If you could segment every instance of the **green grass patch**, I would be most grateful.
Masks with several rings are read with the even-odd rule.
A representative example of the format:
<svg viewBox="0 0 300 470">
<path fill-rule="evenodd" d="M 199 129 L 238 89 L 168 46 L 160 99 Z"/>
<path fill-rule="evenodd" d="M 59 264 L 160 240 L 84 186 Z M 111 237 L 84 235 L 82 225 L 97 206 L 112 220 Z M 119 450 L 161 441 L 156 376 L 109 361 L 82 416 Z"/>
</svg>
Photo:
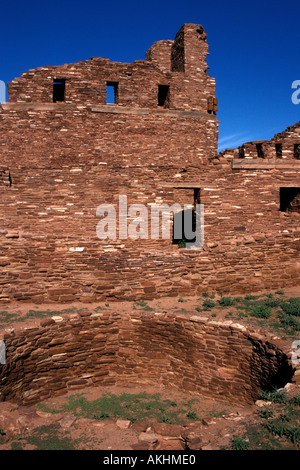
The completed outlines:
<svg viewBox="0 0 300 470">
<path fill-rule="evenodd" d="M 147 304 L 148 303 L 142 300 L 138 300 L 140 301 L 135 301 L 133 305 L 133 309 L 137 309 L 135 308 L 140 307 L 141 310 L 148 311 L 153 311 L 154 309 Z"/>
<path fill-rule="evenodd" d="M 134 394 L 124 393 L 120 395 L 112 394 L 105 394 L 93 401 L 89 401 L 81 394 L 77 394 L 70 396 L 65 404 L 58 408 L 51 410 L 43 405 L 39 405 L 41 410 L 53 412 L 68 411 L 77 416 L 100 420 L 104 420 L 110 418 L 118 418 L 133 421 L 163 422 L 173 424 L 179 424 L 185 422 L 187 418 L 195 420 L 199 419 L 191 401 L 179 404 L 169 399 L 162 399 L 159 394 L 150 395 L 143 392 L 138 394 Z"/>
<path fill-rule="evenodd" d="M 59 432 L 60 430 L 60 426 L 56 424 L 46 425 L 40 427 L 33 430 L 32 435 L 24 439 L 25 444 L 30 444 L 36 446 L 36 450 L 76 450 L 75 446 L 76 442 L 65 436 L 61 436 Z M 17 441 L 13 441 L 11 444 L 11 450 L 23 450 L 23 446 L 21 440 Z"/>
<path fill-rule="evenodd" d="M 228 296 L 222 296 L 219 300 L 219 304 L 222 306 L 226 307 L 234 305 L 235 301 L 234 299 Z"/>
<path fill-rule="evenodd" d="M 249 440 L 244 436 L 245 437 L 234 435 L 232 439 L 232 441 L 231 445 L 233 450 L 249 450 L 250 446 Z"/>
<path fill-rule="evenodd" d="M 18 315 L 16 314 L 9 313 L 9 312 L 5 310 L 1 310 L 3 311 L 0 311 L 0 323 L 5 323 L 11 321 L 11 320 L 16 321 L 18 320 Z"/>
<path fill-rule="evenodd" d="M 206 298 L 203 302 L 203 309 L 205 310 L 209 310 L 217 305 L 216 304 L 213 300 Z"/>
</svg>

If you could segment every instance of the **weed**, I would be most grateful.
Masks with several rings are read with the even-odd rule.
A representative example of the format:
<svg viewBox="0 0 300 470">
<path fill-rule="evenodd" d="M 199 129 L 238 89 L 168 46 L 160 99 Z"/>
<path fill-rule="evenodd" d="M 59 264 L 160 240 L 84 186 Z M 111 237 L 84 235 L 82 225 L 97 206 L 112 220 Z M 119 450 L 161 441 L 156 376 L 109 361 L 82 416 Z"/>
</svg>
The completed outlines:
<svg viewBox="0 0 300 470">
<path fill-rule="evenodd" d="M 104 420 L 110 418 L 110 415 L 107 413 L 100 413 L 102 414 L 95 415 L 94 414 L 93 419 L 100 420 Z"/>
<path fill-rule="evenodd" d="M 164 423 L 171 424 L 170 419 L 168 416 L 162 416 L 159 421 L 159 422 Z"/>
<path fill-rule="evenodd" d="M 104 308 L 105 307 L 97 306 L 94 310 L 96 313 L 103 310 Z"/>
<path fill-rule="evenodd" d="M 300 298 L 289 298 L 288 300 L 282 301 L 280 305 L 283 312 L 289 315 L 296 316 L 300 316 Z"/>
<path fill-rule="evenodd" d="M 35 430 L 31 436 L 26 439 L 28 443 L 36 446 L 38 450 L 75 450 L 73 442 L 68 438 L 59 436 L 59 425 L 49 425 L 47 426 L 41 426 Z"/>
<path fill-rule="evenodd" d="M 268 419 L 271 417 L 273 417 L 274 413 L 272 409 L 271 411 L 268 407 L 266 407 L 261 410 L 260 409 L 259 415 L 261 418 Z"/>
<path fill-rule="evenodd" d="M 260 298 L 260 296 L 250 295 L 252 294 L 246 294 L 245 296 L 245 300 L 256 300 Z"/>
<path fill-rule="evenodd" d="M 289 404 L 293 406 L 300 406 L 300 395 L 296 395 L 296 396 L 290 398 L 289 400 Z"/>
<path fill-rule="evenodd" d="M 250 307 L 250 315 L 257 318 L 264 318 L 266 319 L 270 317 L 272 313 L 272 311 L 270 307 L 266 305 L 256 305 L 258 306 L 254 306 Z"/>
<path fill-rule="evenodd" d="M 192 414 L 193 410 L 191 406 L 191 402 L 179 406 L 175 401 L 160 398 L 159 394 L 149 395 L 143 392 L 139 394 L 132 394 L 124 393 L 118 396 L 114 394 L 105 394 L 99 398 L 93 401 L 88 401 L 82 394 L 78 394 L 68 397 L 68 401 L 63 406 L 63 410 L 71 411 L 76 416 L 82 416 L 99 420 L 104 420 L 108 418 L 120 418 L 127 419 L 133 422 L 137 420 L 142 421 L 148 420 L 172 423 L 177 424 L 183 423 L 189 410 Z"/>
<path fill-rule="evenodd" d="M 226 316 L 226 317 L 230 317 L 233 316 L 234 312 L 232 310 L 228 312 Z"/>
<path fill-rule="evenodd" d="M 300 441 L 300 428 L 297 426 L 287 426 L 277 420 L 272 420 L 274 421 L 270 422 L 263 423 L 263 425 L 271 434 L 276 435 L 280 437 L 285 437 L 294 444 L 295 444 Z"/>
<path fill-rule="evenodd" d="M 61 412 L 60 411 L 46 406 L 44 403 L 38 403 L 37 406 L 41 411 L 54 414 L 57 413 Z"/>
<path fill-rule="evenodd" d="M 26 317 L 31 318 L 31 317 L 36 318 L 41 318 L 56 315 L 66 314 L 70 313 L 74 313 L 76 310 L 75 306 L 61 310 L 54 311 L 47 309 L 49 310 L 35 310 L 31 309 L 27 312 Z"/>
<path fill-rule="evenodd" d="M 189 411 L 186 416 L 187 416 L 188 419 L 195 420 L 199 420 L 199 418 L 197 414 L 193 411 Z"/>
<path fill-rule="evenodd" d="M 205 298 L 209 298 L 213 299 L 215 298 L 215 294 L 214 293 L 210 294 L 206 291 L 204 293 L 203 291 L 202 297 Z"/>
<path fill-rule="evenodd" d="M 232 439 L 232 449 L 235 450 L 249 450 L 250 444 L 248 440 L 247 441 L 245 437 L 234 435 Z"/>
<path fill-rule="evenodd" d="M 198 306 L 194 309 L 198 312 L 202 312 L 203 310 L 204 309 L 200 306 Z"/>
<path fill-rule="evenodd" d="M 134 303 L 133 309 L 134 307 L 134 310 L 137 306 L 142 308 L 142 310 L 147 311 L 153 311 L 154 309 L 147 304 L 148 303 L 142 300 L 140 300 L 135 302 Z"/>
<path fill-rule="evenodd" d="M 274 389 L 267 391 L 265 391 L 261 392 L 260 397 L 261 399 L 266 401 L 270 401 L 274 403 L 285 404 L 288 402 L 287 394 L 285 390 L 277 390 L 275 387 Z"/>
<path fill-rule="evenodd" d="M 11 444 L 11 450 L 23 450 L 22 444 L 20 442 L 16 442 L 14 440 Z"/>
<path fill-rule="evenodd" d="M 300 330 L 300 323 L 297 318 L 296 318 L 293 316 L 282 312 L 279 315 L 281 325 L 285 330 L 288 333 L 292 334 L 295 332 Z"/>
<path fill-rule="evenodd" d="M 209 299 L 205 299 L 203 302 L 203 306 L 204 310 L 208 310 L 212 308 L 216 305 L 214 301 Z"/>
<path fill-rule="evenodd" d="M 226 307 L 228 306 L 232 306 L 234 303 L 234 299 L 233 299 L 230 297 L 224 297 L 222 296 L 219 300 L 219 304 L 222 306 Z"/>
<path fill-rule="evenodd" d="M 0 312 L 0 323 L 5 323 L 5 322 L 13 320 L 15 321 L 19 318 L 17 318 L 17 314 L 13 314 L 6 311 L 7 310 L 3 310 L 1 311 Z"/>
</svg>

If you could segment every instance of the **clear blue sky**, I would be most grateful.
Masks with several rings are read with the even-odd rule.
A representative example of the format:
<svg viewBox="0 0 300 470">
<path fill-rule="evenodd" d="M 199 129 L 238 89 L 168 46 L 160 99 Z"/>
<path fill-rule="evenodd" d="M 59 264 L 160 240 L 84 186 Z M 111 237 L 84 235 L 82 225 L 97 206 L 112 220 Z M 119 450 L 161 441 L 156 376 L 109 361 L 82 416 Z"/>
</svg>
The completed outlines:
<svg viewBox="0 0 300 470">
<path fill-rule="evenodd" d="M 218 118 L 220 123 L 219 149 L 237 146 L 245 141 L 271 138 L 275 133 L 300 120 L 300 105 L 292 104 L 292 81 L 300 80 L 300 32 L 300 1 L 275 1 L 253 0 L 249 2 L 217 0 L 195 1 L 160 0 L 104 1 L 53 0 L 49 2 L 38 0 L 16 1 L 1 3 L 0 10 L 1 19 L 0 34 L 0 79 L 7 83 L 20 75 L 24 71 L 44 65 L 57 65 L 88 59 L 93 56 L 106 57 L 113 61 L 130 62 L 144 58 L 147 50 L 156 40 L 173 39 L 183 23 L 195 23 L 203 25 L 208 35 L 209 51 L 208 61 L 211 76 L 216 77 L 216 93 L 219 100 Z"/>
</svg>

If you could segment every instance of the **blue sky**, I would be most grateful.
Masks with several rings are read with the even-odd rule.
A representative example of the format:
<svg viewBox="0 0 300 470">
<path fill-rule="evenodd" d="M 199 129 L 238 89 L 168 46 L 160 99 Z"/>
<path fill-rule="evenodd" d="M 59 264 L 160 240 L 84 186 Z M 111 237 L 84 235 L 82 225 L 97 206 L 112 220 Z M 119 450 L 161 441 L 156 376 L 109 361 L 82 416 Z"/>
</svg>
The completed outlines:
<svg viewBox="0 0 300 470">
<path fill-rule="evenodd" d="M 219 100 L 219 148 L 234 147 L 246 141 L 270 138 L 290 125 L 300 120 L 300 105 L 292 104 L 292 82 L 300 80 L 299 35 L 300 1 L 275 1 L 254 0 L 250 2 L 216 0 L 212 1 L 143 0 L 123 1 L 65 0 L 45 2 L 39 0 L 15 1 L 1 4 L 0 51 L 0 79 L 6 83 L 21 75 L 23 71 L 45 65 L 57 65 L 88 59 L 93 56 L 106 57 L 113 61 L 130 62 L 144 58 L 147 50 L 156 40 L 173 39 L 183 23 L 195 23 L 203 25 L 208 35 L 209 51 L 208 61 L 211 76 L 216 77 L 216 94 Z"/>
</svg>

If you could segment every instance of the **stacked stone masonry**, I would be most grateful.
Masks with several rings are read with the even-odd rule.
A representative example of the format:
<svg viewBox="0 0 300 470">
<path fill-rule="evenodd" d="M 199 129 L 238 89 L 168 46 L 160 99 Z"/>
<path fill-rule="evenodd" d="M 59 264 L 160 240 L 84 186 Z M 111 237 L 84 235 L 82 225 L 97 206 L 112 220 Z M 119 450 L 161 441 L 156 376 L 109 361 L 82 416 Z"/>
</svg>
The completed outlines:
<svg viewBox="0 0 300 470">
<path fill-rule="evenodd" d="M 101 385 L 142 386 L 154 384 L 165 387 L 244 404 L 254 403 L 262 390 L 272 386 L 284 386 L 291 378 L 295 369 L 287 355 L 271 336 L 262 335 L 230 321 L 222 322 L 211 321 L 207 318 L 190 315 L 178 315 L 134 311 L 130 314 L 98 313 L 85 312 L 44 319 L 38 326 L 13 329 L 2 336 L 6 344 L 7 360 L 0 370 L 0 401 L 7 400 L 28 405 L 84 387 Z"/>
<path fill-rule="evenodd" d="M 26 72 L 9 84 L 9 102 L 0 106 L 0 210 L 1 216 L 0 239 L 0 301 L 44 302 L 95 301 L 107 299 L 149 299 L 162 296 L 195 295 L 207 290 L 211 291 L 239 293 L 297 285 L 300 271 L 299 251 L 300 233 L 298 192 L 300 164 L 297 147 L 300 142 L 300 122 L 267 142 L 245 145 L 243 150 L 230 149 L 218 155 L 218 139 L 217 100 L 215 96 L 215 80 L 209 76 L 206 60 L 208 48 L 206 34 L 200 25 L 184 24 L 173 40 L 158 41 L 147 51 L 145 59 L 128 64 L 112 62 L 104 58 L 94 58 L 73 64 L 43 67 Z M 204 246 L 198 250 L 189 250 L 173 243 L 171 239 L 150 239 L 150 219 L 148 238 L 130 239 L 121 238 L 101 240 L 97 237 L 96 228 L 100 219 L 96 212 L 99 204 L 112 204 L 118 210 L 119 196 L 127 195 L 127 204 L 144 204 L 149 211 L 154 204 L 195 204 L 195 193 L 204 207 Z M 106 86 L 113 87 L 115 103 L 107 105 Z"/>
</svg>

